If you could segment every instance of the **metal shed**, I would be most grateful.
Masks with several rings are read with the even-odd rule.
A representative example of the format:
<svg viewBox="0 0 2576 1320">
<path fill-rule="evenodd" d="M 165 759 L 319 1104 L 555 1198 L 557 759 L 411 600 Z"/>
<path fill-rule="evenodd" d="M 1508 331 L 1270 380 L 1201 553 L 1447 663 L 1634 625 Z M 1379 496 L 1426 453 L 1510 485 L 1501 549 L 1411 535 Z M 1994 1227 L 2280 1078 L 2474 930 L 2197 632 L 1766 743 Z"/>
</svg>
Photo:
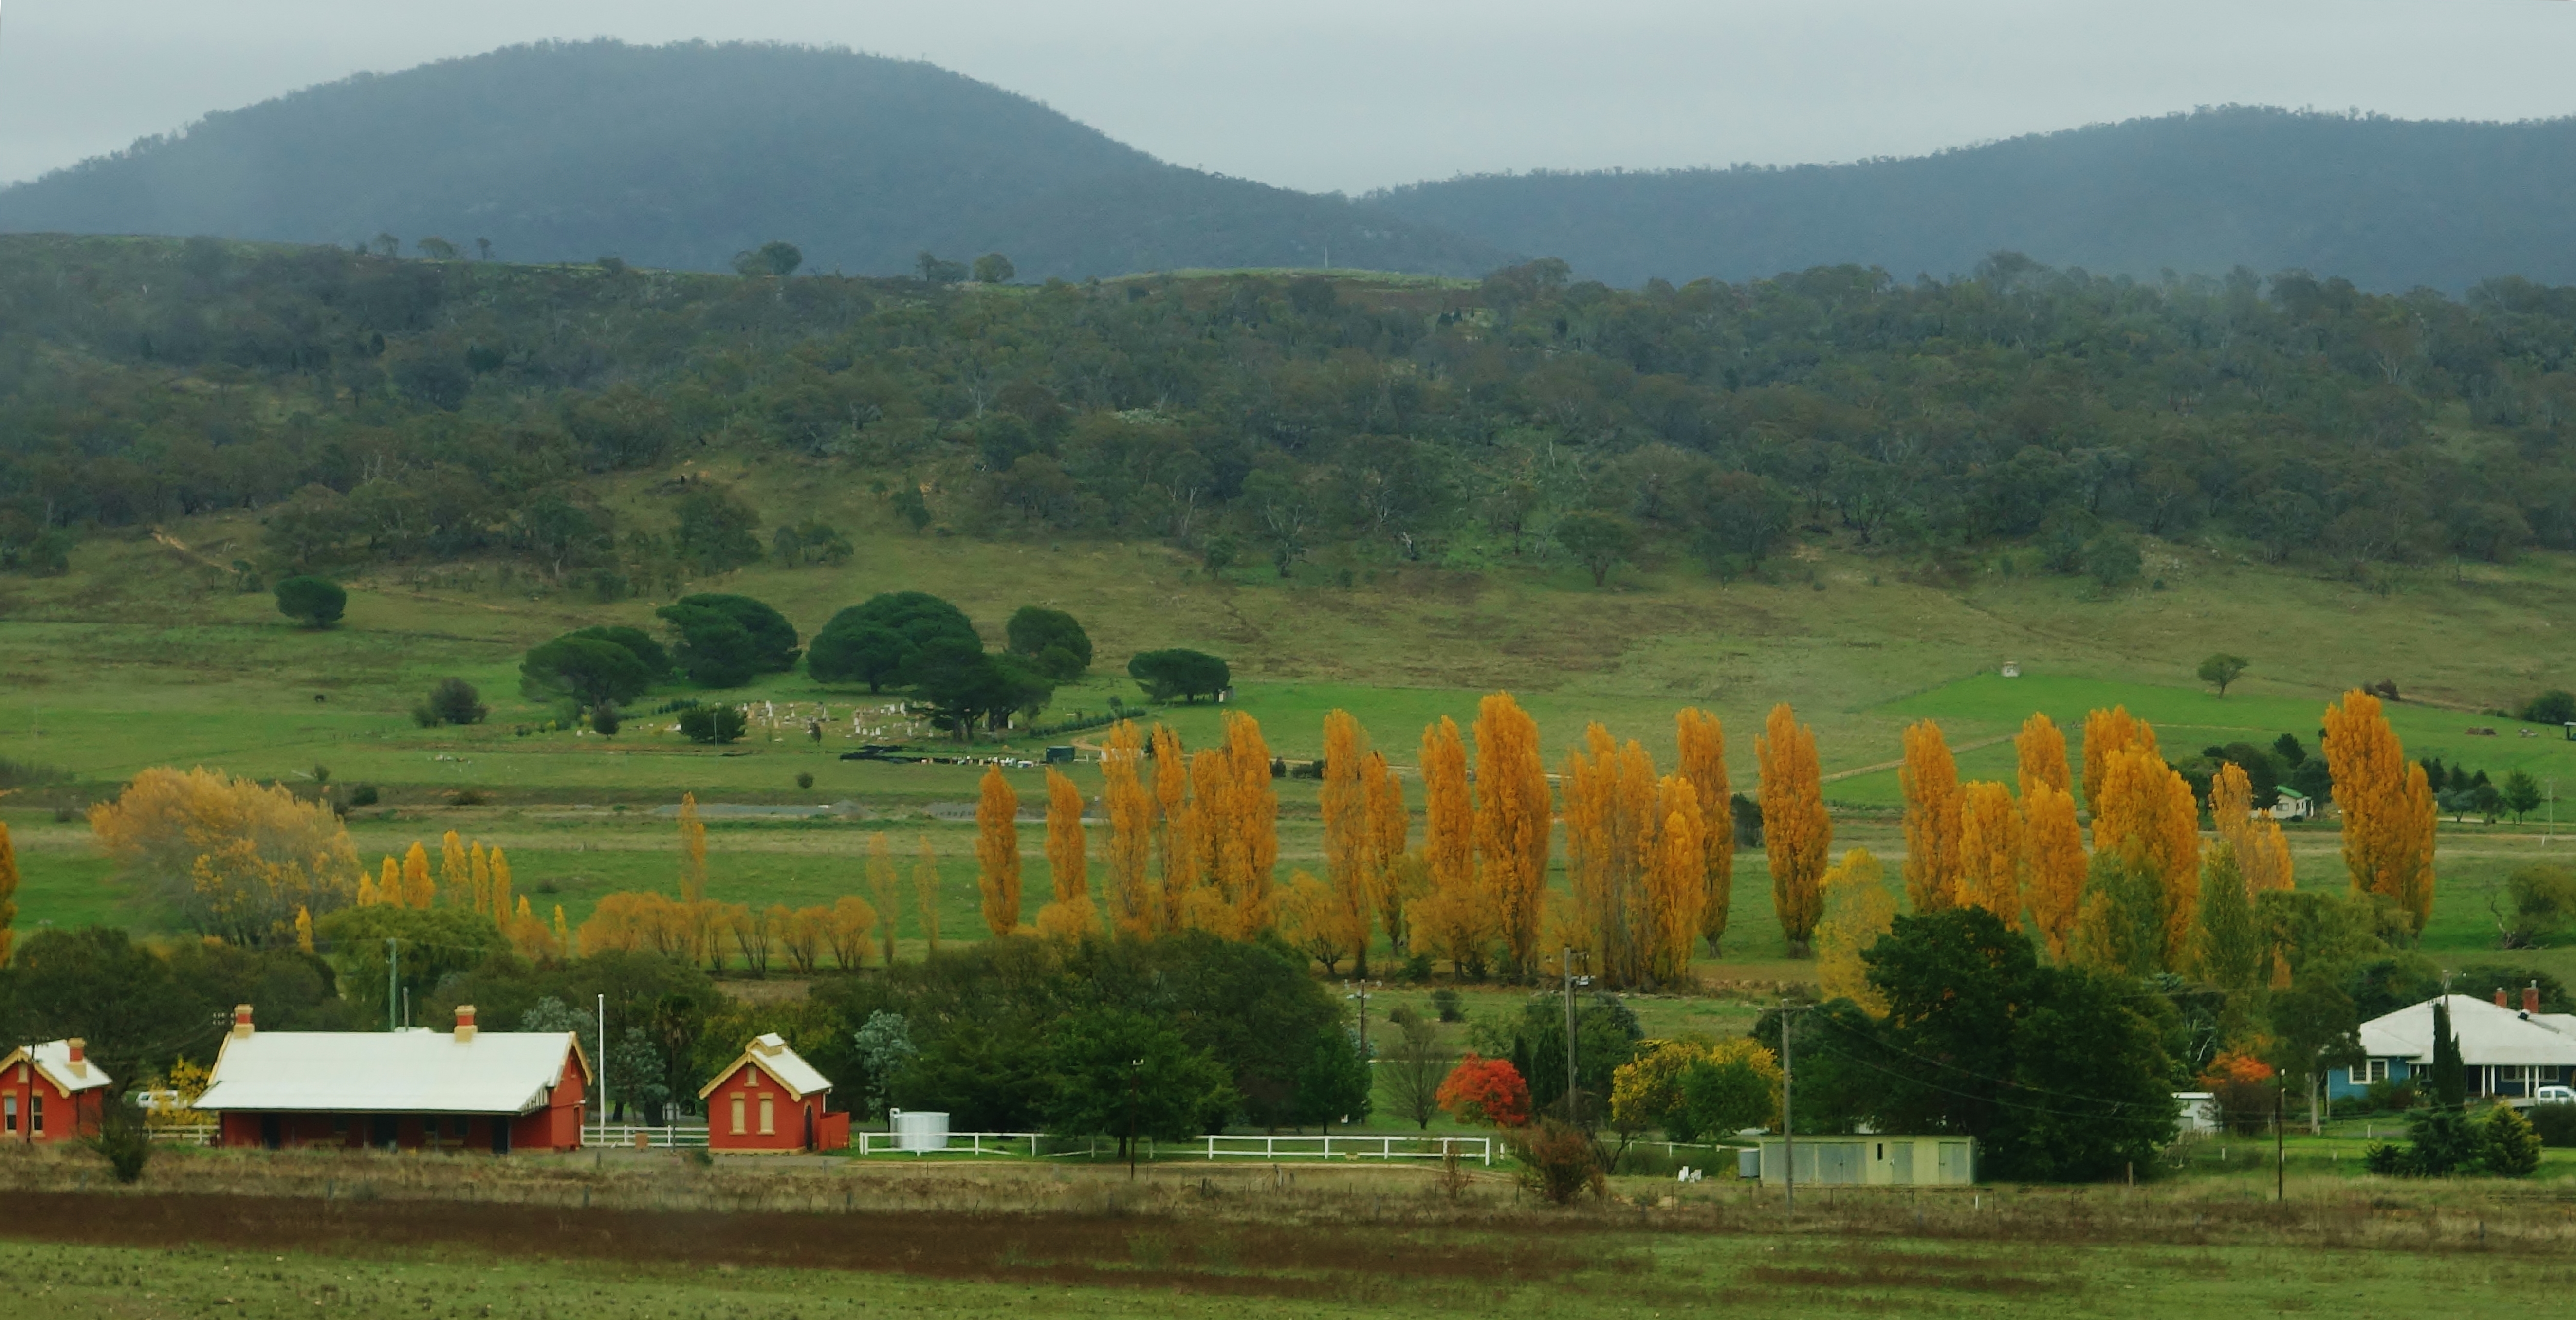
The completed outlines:
<svg viewBox="0 0 2576 1320">
<path fill-rule="evenodd" d="M 1854 1186 L 1968 1185 L 1976 1181 L 1976 1139 L 1962 1136 L 1873 1135 L 1800 1137 L 1795 1143 L 1795 1176 L 1799 1184 Z M 1768 1136 L 1760 1140 L 1760 1178 L 1765 1185 L 1779 1184 L 1787 1173 L 1785 1140 Z"/>
</svg>

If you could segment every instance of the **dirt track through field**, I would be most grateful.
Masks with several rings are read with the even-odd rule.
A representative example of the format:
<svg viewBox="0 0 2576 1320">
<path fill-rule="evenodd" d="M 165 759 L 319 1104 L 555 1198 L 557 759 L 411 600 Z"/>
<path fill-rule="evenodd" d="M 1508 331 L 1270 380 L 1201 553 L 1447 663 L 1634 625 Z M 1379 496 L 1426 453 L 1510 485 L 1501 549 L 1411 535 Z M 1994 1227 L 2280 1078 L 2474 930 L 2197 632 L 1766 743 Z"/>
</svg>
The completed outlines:
<svg viewBox="0 0 2576 1320">
<path fill-rule="evenodd" d="M 1403 1282 L 1493 1285 L 1553 1279 L 1590 1262 L 1554 1245 L 1517 1241 L 1506 1247 L 1388 1228 L 1242 1227 L 1139 1217 L 982 1215 L 936 1212 L 819 1214 L 566 1209 L 503 1204 L 21 1192 L 0 1237 L 84 1245 L 363 1254 L 430 1248 L 509 1256 L 596 1259 L 665 1268 L 786 1268 L 892 1272 L 947 1279 L 1157 1288 L 1261 1296 L 1338 1296 Z"/>
</svg>

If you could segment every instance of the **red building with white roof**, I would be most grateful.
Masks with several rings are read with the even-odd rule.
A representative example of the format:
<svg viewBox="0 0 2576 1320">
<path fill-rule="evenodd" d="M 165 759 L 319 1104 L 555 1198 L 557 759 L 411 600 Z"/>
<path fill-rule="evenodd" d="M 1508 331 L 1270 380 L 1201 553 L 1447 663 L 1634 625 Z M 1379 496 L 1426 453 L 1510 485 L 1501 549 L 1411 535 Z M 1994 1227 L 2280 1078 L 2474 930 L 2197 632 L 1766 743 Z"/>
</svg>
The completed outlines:
<svg viewBox="0 0 2576 1320">
<path fill-rule="evenodd" d="M 575 1033 L 480 1033 L 471 1006 L 458 1007 L 454 1032 L 255 1032 L 250 1005 L 241 1006 L 195 1109 L 219 1114 L 219 1144 L 234 1147 L 322 1146 L 473 1150 L 502 1154 L 524 1149 L 569 1150 L 581 1146 L 583 1098 L 594 1074 Z"/>
<path fill-rule="evenodd" d="M 773 1153 L 842 1149 L 849 1144 L 849 1113 L 826 1110 L 831 1082 L 804 1060 L 775 1032 L 753 1039 L 735 1062 L 725 1067 L 699 1094 L 708 1115 L 709 1146 L 712 1150 Z"/>
<path fill-rule="evenodd" d="M 100 1067 L 86 1059 L 85 1041 L 75 1038 L 19 1048 L 0 1058 L 0 1140 L 28 1144 L 59 1142 L 97 1135 L 111 1079 Z"/>
</svg>

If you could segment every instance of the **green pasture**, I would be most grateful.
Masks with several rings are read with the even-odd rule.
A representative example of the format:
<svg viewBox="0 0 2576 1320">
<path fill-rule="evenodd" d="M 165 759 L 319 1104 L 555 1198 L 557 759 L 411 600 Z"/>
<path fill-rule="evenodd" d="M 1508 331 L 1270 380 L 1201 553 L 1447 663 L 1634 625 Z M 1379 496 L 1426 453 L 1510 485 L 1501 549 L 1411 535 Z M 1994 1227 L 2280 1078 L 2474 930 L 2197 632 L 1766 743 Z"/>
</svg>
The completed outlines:
<svg viewBox="0 0 2576 1320">
<path fill-rule="evenodd" d="M 1698 704 L 1726 720 L 1734 788 L 1754 785 L 1754 735 L 1771 704 L 1786 700 L 1817 730 L 1841 847 L 1868 846 L 1894 863 L 1899 731 L 1919 717 L 1941 721 L 1968 777 L 2011 777 L 2010 734 L 2036 709 L 2078 734 L 2086 709 L 2118 703 L 2155 722 L 2169 752 L 2294 732 L 2312 749 L 2324 705 L 2350 683 L 2393 678 L 2407 697 L 2389 715 L 2412 753 L 2576 783 L 2576 744 L 2479 711 L 2516 704 L 2542 686 L 2576 686 L 2554 633 L 2572 601 L 2566 556 L 2421 570 L 2380 590 L 2248 564 L 2204 544 L 2152 546 L 2148 587 L 2109 601 L 1999 555 L 1928 573 L 1905 561 L 1802 549 L 1749 580 L 1715 581 L 1687 562 L 1623 566 L 1600 591 L 1578 572 L 1497 563 L 1482 571 L 1328 558 L 1281 578 L 1262 565 L 1216 578 L 1164 545 L 924 537 L 893 526 L 870 495 L 815 484 L 804 464 L 775 457 L 711 463 L 756 500 L 807 505 L 850 531 L 859 554 L 843 568 L 750 568 L 684 589 L 739 591 L 773 602 L 808 635 L 836 610 L 880 591 L 919 588 L 955 599 L 998 645 L 1002 618 L 1023 602 L 1073 611 L 1096 641 L 1092 676 L 1058 691 L 1049 722 L 1139 697 L 1123 666 L 1137 649 L 1186 644 L 1225 655 L 1274 752 L 1296 760 L 1319 753 L 1324 714 L 1350 708 L 1401 769 L 1414 764 L 1423 727 L 1445 715 L 1469 725 L 1485 692 L 1512 690 L 1539 720 L 1552 767 L 1595 721 L 1671 763 L 1673 711 Z M 894 699 L 781 674 L 710 698 L 795 712 L 726 749 L 689 745 L 653 707 L 693 693 L 678 685 L 640 701 L 615 739 L 541 728 L 557 712 L 517 692 L 516 660 L 529 644 L 603 621 L 653 626 L 654 599 L 601 600 L 504 565 L 396 566 L 356 580 L 340 627 L 308 632 L 276 614 L 268 595 L 234 592 L 227 564 L 256 552 L 257 524 L 233 514 L 172 525 L 167 538 L 91 539 L 63 578 L 0 578 L 0 758 L 61 773 L 0 800 L 25 860 L 20 927 L 110 920 L 148 931 L 168 926 L 147 896 L 119 890 L 77 819 L 54 819 L 147 766 L 204 764 L 269 781 L 375 785 L 383 799 L 350 819 L 369 859 L 452 829 L 508 847 L 521 891 L 580 920 L 603 892 L 672 883 L 670 805 L 689 792 L 706 804 L 833 806 L 835 815 L 808 823 L 711 819 L 714 898 L 802 906 L 860 888 L 866 833 L 891 833 L 908 884 L 914 838 L 928 832 L 942 861 L 942 938 L 980 937 L 968 828 L 932 813 L 974 801 L 978 767 L 844 762 L 855 706 L 865 727 L 886 727 Z M 2512 867 L 2548 854 L 2539 823 L 2444 825 L 2440 897 L 2426 945 L 2446 957 L 2475 955 L 2493 941 L 2487 897 Z M 1765 864 L 1742 853 L 1725 954 L 1703 968 L 1713 982 L 1805 980 L 1771 919 Z M 450 674 L 475 682 L 495 711 L 481 726 L 419 730 L 406 715 L 431 682 Z M 1322 864 L 1313 781 L 1282 780 L 1282 877 Z M 2332 830 L 2293 828 L 2302 885 L 2344 883 Z M 2190 677 L 2199 656 L 2221 648 L 2249 656 L 2254 667 L 2223 700 Z M 1156 711 L 1194 745 L 1220 737 L 1223 709 L 1207 702 Z M 1049 897 L 1040 828 L 1022 827 L 1027 914 Z M 1098 731 L 967 748 L 1034 759 L 1043 741 L 1097 742 Z M 1030 812 L 1043 800 L 1039 771 L 1009 773 Z M 910 904 L 897 918 L 906 949 L 921 938 Z M 802 721 L 819 707 L 832 717 L 816 743 Z M 2513 957 L 2555 966 L 2556 950 Z M 1073 775 L 1096 795 L 1096 767 Z"/>
<path fill-rule="evenodd" d="M 1140 1218 L 1114 1253 L 1062 1260 L 1003 1231 L 969 1278 L 905 1272 L 901 1261 L 867 1272 L 613 1260 L 589 1246 L 568 1258 L 473 1251 L 426 1242 L 314 1252 L 0 1242 L 0 1270 L 48 1317 L 371 1315 L 609 1317 L 1049 1315 L 1147 1320 L 1221 1313 L 1241 1317 L 1382 1316 L 1537 1311 L 1574 1318 L 1698 1313 L 1797 1318 L 1942 1313 L 2003 1317 L 2147 1317 L 2244 1315 L 2324 1309 L 2367 1320 L 2452 1310 L 2466 1297 L 2545 1299 L 2566 1274 L 2554 1253 L 2230 1244 L 2227 1240 L 2103 1242 L 1999 1240 L 1797 1231 L 1784 1224 L 1764 1233 L 1657 1231 L 1643 1212 L 1635 1229 L 1606 1232 L 1587 1223 L 1487 1231 L 1407 1231 L 1373 1262 L 1321 1269 L 1274 1262 L 1269 1252 L 1175 1251 L 1173 1225 Z M 1436 1263 L 1449 1245 L 1541 1247 L 1574 1263 L 1520 1277 L 1450 1273 Z"/>
</svg>

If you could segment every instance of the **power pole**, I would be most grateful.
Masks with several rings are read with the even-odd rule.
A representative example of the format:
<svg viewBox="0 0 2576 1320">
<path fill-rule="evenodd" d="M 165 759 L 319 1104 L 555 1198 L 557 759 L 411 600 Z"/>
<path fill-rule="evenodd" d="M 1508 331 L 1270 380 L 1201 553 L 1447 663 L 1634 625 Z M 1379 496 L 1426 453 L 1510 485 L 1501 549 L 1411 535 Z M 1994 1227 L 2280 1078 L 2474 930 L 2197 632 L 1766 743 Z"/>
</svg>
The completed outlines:
<svg viewBox="0 0 2576 1320">
<path fill-rule="evenodd" d="M 2276 1085 L 2275 1089 L 2276 1183 L 2276 1204 L 2285 1202 L 2286 1163 L 2284 1133 L 2284 1089 Z"/>
<path fill-rule="evenodd" d="M 607 1049 L 605 1034 L 605 997 L 603 991 L 597 997 L 598 1031 L 598 1050 L 600 1057 L 593 1061 L 599 1083 L 600 1108 L 603 1139 L 605 1143 L 605 1127 L 610 1118 Z"/>
<path fill-rule="evenodd" d="M 1793 1214 L 1795 1205 L 1794 1133 L 1792 1075 L 1791 1032 L 1795 1009 L 1784 999 L 1781 1014 L 1781 1057 L 1783 1073 L 1782 1121 L 1784 1144 L 1784 1178 L 1786 1190 L 1786 1209 Z"/>
<path fill-rule="evenodd" d="M 397 1031 L 398 967 L 398 952 L 399 938 L 387 937 L 384 941 L 388 948 L 388 1032 Z"/>
<path fill-rule="evenodd" d="M 1565 1102 L 1568 1125 L 1579 1124 L 1577 1104 L 1577 1048 L 1579 1037 L 1579 1028 L 1573 993 L 1578 986 L 1588 986 L 1592 979 L 1588 976 L 1576 977 L 1571 969 L 1576 953 L 1569 945 L 1563 948 L 1561 964 L 1563 974 L 1566 1021 L 1566 1085 Z"/>
</svg>

